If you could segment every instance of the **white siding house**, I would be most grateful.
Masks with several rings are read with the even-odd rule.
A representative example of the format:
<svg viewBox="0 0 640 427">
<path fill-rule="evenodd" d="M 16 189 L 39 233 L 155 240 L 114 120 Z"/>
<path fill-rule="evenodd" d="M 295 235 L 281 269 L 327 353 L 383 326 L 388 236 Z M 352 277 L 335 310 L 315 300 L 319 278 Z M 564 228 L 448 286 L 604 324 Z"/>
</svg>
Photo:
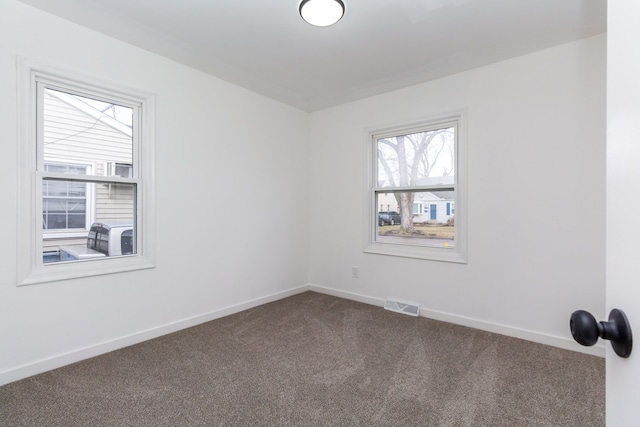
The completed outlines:
<svg viewBox="0 0 640 427">
<path fill-rule="evenodd" d="M 413 210 L 413 223 L 440 223 L 445 224 L 454 218 L 455 212 L 455 203 L 454 192 L 450 191 L 443 191 L 439 192 L 416 192 L 414 197 Z M 398 203 L 393 193 L 383 193 L 378 195 L 377 206 L 378 204 L 378 212 L 394 211 L 399 213 L 399 208 Z"/>
<path fill-rule="evenodd" d="M 431 192 L 425 192 L 423 193 L 416 193 L 413 205 L 413 211 L 414 215 L 413 219 L 414 223 L 426 223 L 428 222 L 447 223 L 452 220 L 455 214 L 455 201 L 453 192 L 439 192 L 438 194 Z"/>
</svg>

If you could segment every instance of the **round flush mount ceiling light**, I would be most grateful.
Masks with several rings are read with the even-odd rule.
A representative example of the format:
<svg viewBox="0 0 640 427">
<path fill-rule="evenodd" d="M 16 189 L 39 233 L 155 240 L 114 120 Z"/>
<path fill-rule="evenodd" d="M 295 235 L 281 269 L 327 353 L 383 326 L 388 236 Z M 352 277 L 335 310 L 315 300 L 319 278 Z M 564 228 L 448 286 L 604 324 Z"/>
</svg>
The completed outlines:
<svg viewBox="0 0 640 427">
<path fill-rule="evenodd" d="M 302 0 L 299 7 L 299 12 L 302 18 L 311 25 L 322 27 L 333 25 L 341 19 L 344 14 L 345 8 L 344 3 L 340 0 Z"/>
</svg>

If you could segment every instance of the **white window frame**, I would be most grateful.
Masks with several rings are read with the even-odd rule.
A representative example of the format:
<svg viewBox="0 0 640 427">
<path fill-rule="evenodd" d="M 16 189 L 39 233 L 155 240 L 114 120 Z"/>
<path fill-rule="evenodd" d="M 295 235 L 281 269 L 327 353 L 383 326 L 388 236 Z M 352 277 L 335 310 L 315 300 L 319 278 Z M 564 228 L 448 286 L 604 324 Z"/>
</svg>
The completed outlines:
<svg viewBox="0 0 640 427">
<path fill-rule="evenodd" d="M 416 215 L 420 215 L 425 213 L 424 209 L 424 205 L 423 202 L 414 202 L 413 205 L 413 214 Z M 416 211 L 417 209 L 417 213 Z"/>
<path fill-rule="evenodd" d="M 18 58 L 18 198 L 17 285 L 27 285 L 143 269 L 155 267 L 155 206 L 154 139 L 155 95 L 115 85 L 23 58 Z M 43 173 L 43 158 L 39 153 L 40 140 L 38 122 L 38 107 L 38 86 L 44 85 L 82 94 L 88 94 L 126 105 L 135 105 L 139 113 L 134 119 L 134 176 L 131 180 L 118 177 L 89 176 L 75 177 L 76 180 L 100 183 L 136 183 L 135 209 L 136 213 L 136 254 L 95 260 L 49 263 L 43 264 L 43 237 L 46 237 L 42 227 L 42 178 L 46 177 L 70 180 L 75 178 L 63 174 Z"/>
<path fill-rule="evenodd" d="M 435 116 L 423 121 L 383 128 L 371 128 L 366 130 L 365 159 L 366 169 L 364 207 L 364 253 L 458 263 L 467 263 L 467 159 L 466 110 L 460 110 L 451 113 Z M 455 162 L 455 204 L 456 208 L 455 225 L 455 244 L 453 248 L 447 248 L 382 242 L 377 239 L 377 229 L 378 225 L 376 193 L 382 193 L 385 189 L 377 187 L 377 140 L 382 137 L 387 137 L 413 133 L 437 128 L 452 123 L 456 123 Z M 419 190 L 419 188 L 410 187 Z"/>
</svg>

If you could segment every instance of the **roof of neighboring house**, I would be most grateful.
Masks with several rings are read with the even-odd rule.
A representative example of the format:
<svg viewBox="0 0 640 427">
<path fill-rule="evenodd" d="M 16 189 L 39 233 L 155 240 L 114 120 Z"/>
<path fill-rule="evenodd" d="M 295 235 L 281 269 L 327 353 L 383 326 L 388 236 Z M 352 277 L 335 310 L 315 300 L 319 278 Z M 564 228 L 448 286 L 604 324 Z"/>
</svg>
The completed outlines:
<svg viewBox="0 0 640 427">
<path fill-rule="evenodd" d="M 455 191 L 440 191 L 438 192 L 416 192 L 414 198 L 414 202 L 437 201 L 455 201 Z"/>
<path fill-rule="evenodd" d="M 443 176 L 427 177 L 418 179 L 416 185 L 422 186 L 443 185 L 455 185 L 455 180 L 454 176 L 450 175 L 451 176 Z"/>
<path fill-rule="evenodd" d="M 418 179 L 416 183 L 412 185 L 421 186 L 447 185 L 455 185 L 455 177 L 451 175 L 449 176 L 444 176 L 426 177 Z M 381 188 L 388 186 L 389 182 L 388 180 L 379 180 L 377 183 L 378 187 Z"/>
</svg>

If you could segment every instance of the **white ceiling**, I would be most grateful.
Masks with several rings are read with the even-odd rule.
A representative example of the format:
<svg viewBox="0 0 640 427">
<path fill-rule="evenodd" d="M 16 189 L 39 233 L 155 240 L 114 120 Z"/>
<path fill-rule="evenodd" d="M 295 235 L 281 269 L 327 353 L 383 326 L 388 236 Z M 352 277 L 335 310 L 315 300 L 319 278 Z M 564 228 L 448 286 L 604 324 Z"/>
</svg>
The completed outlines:
<svg viewBox="0 0 640 427">
<path fill-rule="evenodd" d="M 20 0 L 26 3 L 143 48 L 306 111 L 313 111 L 397 89 L 604 32 L 606 28 L 606 0 L 344 0 L 346 12 L 342 20 L 332 27 L 318 28 L 305 23 L 298 14 L 299 0 Z"/>
</svg>

